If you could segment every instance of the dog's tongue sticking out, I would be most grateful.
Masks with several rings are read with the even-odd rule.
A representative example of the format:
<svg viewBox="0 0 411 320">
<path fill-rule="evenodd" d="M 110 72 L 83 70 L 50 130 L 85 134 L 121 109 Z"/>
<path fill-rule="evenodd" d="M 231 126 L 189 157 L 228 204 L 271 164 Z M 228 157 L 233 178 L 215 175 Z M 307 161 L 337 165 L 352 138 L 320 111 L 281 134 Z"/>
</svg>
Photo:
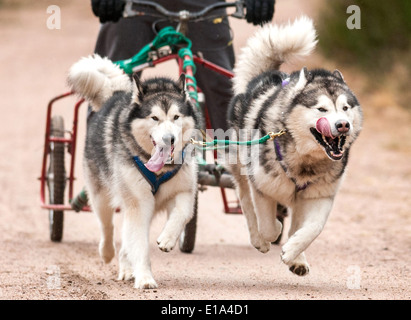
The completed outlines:
<svg viewBox="0 0 411 320">
<path fill-rule="evenodd" d="M 320 133 L 326 137 L 333 138 L 335 138 L 334 137 L 331 132 L 331 128 L 329 123 L 327 119 L 324 117 L 322 117 L 317 121 L 316 126 L 316 130 Z"/>
<path fill-rule="evenodd" d="M 146 168 L 153 172 L 156 172 L 160 170 L 164 167 L 165 163 L 169 158 L 171 156 L 171 152 L 172 152 L 171 148 L 163 147 L 156 145 L 155 148 L 155 152 L 151 157 L 147 163 L 145 164 Z"/>
</svg>

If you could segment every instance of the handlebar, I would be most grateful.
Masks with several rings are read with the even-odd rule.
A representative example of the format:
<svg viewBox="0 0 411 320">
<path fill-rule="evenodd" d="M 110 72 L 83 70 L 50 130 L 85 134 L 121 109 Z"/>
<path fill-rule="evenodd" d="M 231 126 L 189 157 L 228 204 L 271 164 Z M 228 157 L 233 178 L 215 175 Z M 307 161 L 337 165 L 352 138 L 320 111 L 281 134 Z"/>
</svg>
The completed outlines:
<svg viewBox="0 0 411 320">
<path fill-rule="evenodd" d="M 137 11 L 132 8 L 133 4 L 154 9 L 163 16 L 170 19 L 174 21 L 194 21 L 200 19 L 204 17 L 209 13 L 215 10 L 225 8 L 232 7 L 236 7 L 236 11 L 232 14 L 230 16 L 241 19 L 245 17 L 244 11 L 245 5 L 243 0 L 232 2 L 224 2 L 212 4 L 199 11 L 195 12 L 191 12 L 184 10 L 177 12 L 170 11 L 165 8 L 159 4 L 151 1 L 131 0 L 127 0 L 123 15 L 123 17 L 129 17 L 141 15 L 144 15 L 144 12 Z"/>
</svg>

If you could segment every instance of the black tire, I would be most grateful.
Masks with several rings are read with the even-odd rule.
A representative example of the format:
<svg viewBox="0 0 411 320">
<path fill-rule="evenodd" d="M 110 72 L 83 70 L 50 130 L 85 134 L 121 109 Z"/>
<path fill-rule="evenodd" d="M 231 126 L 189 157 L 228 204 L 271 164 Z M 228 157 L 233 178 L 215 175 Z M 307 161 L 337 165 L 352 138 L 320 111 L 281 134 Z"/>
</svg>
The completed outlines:
<svg viewBox="0 0 411 320">
<path fill-rule="evenodd" d="M 66 182 L 65 163 L 64 164 L 65 151 L 65 147 L 64 143 L 51 142 L 49 152 L 50 158 L 47 178 L 47 182 L 49 193 L 49 200 L 50 204 L 64 204 L 64 194 Z M 63 233 L 64 211 L 49 210 L 49 217 L 50 239 L 54 242 L 60 242 L 62 239 Z M 56 137 L 64 137 L 64 119 L 60 116 L 54 116 L 51 121 L 51 126 L 50 135 Z"/>
<path fill-rule="evenodd" d="M 179 243 L 179 247 L 181 252 L 186 253 L 190 253 L 194 250 L 196 234 L 197 225 L 198 209 L 198 192 L 197 190 L 195 197 L 195 199 L 193 211 L 193 216 L 189 222 L 188 222 L 180 236 Z"/>
</svg>

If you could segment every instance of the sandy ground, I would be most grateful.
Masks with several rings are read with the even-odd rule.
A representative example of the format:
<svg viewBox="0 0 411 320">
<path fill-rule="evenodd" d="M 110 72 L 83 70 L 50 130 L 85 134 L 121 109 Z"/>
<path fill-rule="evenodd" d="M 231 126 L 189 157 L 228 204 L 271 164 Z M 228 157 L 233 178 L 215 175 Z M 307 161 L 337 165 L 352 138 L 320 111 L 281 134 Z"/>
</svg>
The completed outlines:
<svg viewBox="0 0 411 320">
<path fill-rule="evenodd" d="M 200 194 L 198 230 L 195 251 L 191 254 L 183 254 L 178 249 L 166 254 L 157 249 L 155 241 L 165 221 L 164 215 L 154 218 L 151 240 L 152 270 L 159 287 L 155 290 L 136 290 L 131 282 L 116 281 L 118 265 L 117 259 L 108 265 L 103 264 L 97 253 L 99 234 L 96 217 L 89 213 L 65 213 L 64 239 L 60 244 L 49 241 L 48 213 L 39 206 L 39 183 L 45 123 L 46 104 L 51 97 L 66 91 L 65 80 L 66 73 L 71 64 L 92 51 L 99 24 L 90 11 L 89 1 L 71 0 L 61 5 L 62 23 L 60 30 L 49 30 L 46 26 L 48 1 L 39 1 L 29 7 L 2 7 L 0 11 L 0 86 L 1 106 L 0 151 L 0 299 L 250 299 L 411 299 L 411 245 L 411 171 L 410 114 L 394 105 L 388 93 L 383 91 L 371 93 L 365 90 L 360 78 L 351 70 L 345 72 L 347 82 L 355 89 L 364 109 L 365 119 L 364 130 L 352 151 L 346 178 L 337 197 L 333 211 L 323 232 L 306 252 L 312 269 L 307 277 L 299 277 L 292 274 L 280 260 L 280 246 L 273 247 L 269 253 L 263 255 L 250 246 L 244 216 L 223 214 L 220 190 L 211 188 Z M 276 21 L 283 21 L 303 13 L 314 14 L 302 1 L 280 1 L 277 6 Z M 242 21 L 233 21 L 236 49 L 242 46 L 254 28 Z M 81 168 L 80 164 L 84 126 L 82 122 L 80 134 L 76 189 L 82 188 Z M 315 55 L 303 63 L 309 67 L 324 65 L 332 69 L 337 66 Z M 66 126 L 71 123 L 71 102 L 57 111 L 67 117 Z M 117 248 L 120 244 L 121 213 L 115 217 Z M 302 65 L 285 66 L 290 70 Z"/>
</svg>

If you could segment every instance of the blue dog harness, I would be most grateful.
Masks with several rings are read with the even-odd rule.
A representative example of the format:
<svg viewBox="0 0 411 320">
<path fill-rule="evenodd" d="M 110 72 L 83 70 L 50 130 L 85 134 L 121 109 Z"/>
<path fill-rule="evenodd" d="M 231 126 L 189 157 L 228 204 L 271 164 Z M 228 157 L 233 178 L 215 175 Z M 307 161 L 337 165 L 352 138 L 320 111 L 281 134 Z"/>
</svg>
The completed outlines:
<svg viewBox="0 0 411 320">
<path fill-rule="evenodd" d="M 154 173 L 147 169 L 145 165 L 138 156 L 133 156 L 133 159 L 137 167 L 137 168 L 149 184 L 150 184 L 152 193 L 154 195 L 156 194 L 161 184 L 165 183 L 176 175 L 182 166 L 184 162 L 184 149 L 182 152 L 182 163 L 176 166 L 173 170 L 163 173 L 158 176 Z"/>
</svg>

